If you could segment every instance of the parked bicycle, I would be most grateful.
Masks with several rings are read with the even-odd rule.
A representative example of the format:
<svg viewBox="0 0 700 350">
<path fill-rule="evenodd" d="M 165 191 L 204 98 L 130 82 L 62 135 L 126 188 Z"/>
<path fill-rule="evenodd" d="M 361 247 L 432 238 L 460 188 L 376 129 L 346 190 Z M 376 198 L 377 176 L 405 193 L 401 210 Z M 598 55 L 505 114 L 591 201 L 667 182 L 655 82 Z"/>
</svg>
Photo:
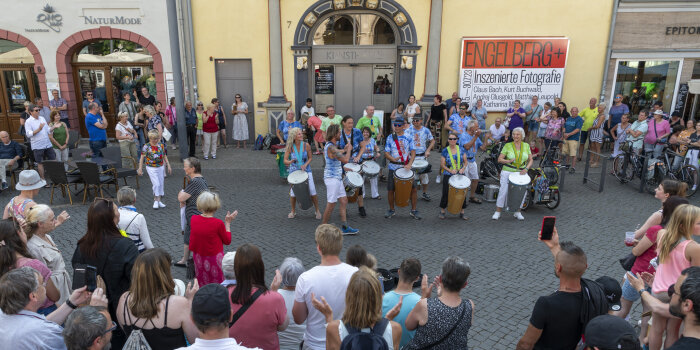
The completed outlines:
<svg viewBox="0 0 700 350">
<path fill-rule="evenodd" d="M 667 144 L 663 154 L 662 164 L 656 163 L 654 167 L 654 178 L 667 178 L 683 182 L 687 184 L 687 190 L 686 195 L 689 197 L 695 194 L 697 190 L 698 180 L 698 169 L 696 166 L 689 164 L 683 164 L 686 158 L 670 149 Z"/>
<path fill-rule="evenodd" d="M 557 183 L 559 174 L 561 168 L 565 168 L 567 166 L 557 164 L 544 167 L 529 169 L 528 174 L 532 179 L 526 193 L 526 198 L 520 210 L 526 210 L 534 205 L 543 205 L 552 210 L 559 206 L 561 199 L 561 194 Z M 546 169 L 555 169 L 554 173 L 546 171 Z"/>
<path fill-rule="evenodd" d="M 485 158 L 481 162 L 479 167 L 480 169 L 480 178 L 485 179 L 490 178 L 496 181 L 500 181 L 500 172 L 503 165 L 498 163 L 498 159 L 500 155 L 502 149 L 505 143 L 502 141 L 498 141 L 500 142 L 495 143 L 491 148 L 486 150 L 486 154 Z"/>
</svg>

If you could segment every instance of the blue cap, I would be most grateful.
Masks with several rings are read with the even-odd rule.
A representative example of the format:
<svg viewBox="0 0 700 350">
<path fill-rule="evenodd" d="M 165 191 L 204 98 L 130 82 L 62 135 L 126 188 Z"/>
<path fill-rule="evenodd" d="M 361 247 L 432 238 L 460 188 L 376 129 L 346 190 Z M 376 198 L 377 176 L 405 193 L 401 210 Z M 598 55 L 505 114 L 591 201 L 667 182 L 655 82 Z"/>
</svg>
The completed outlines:
<svg viewBox="0 0 700 350">
<path fill-rule="evenodd" d="M 393 122 L 393 124 L 404 124 L 405 122 L 403 117 L 399 116 L 400 117 L 396 117 L 396 118 Z"/>
</svg>

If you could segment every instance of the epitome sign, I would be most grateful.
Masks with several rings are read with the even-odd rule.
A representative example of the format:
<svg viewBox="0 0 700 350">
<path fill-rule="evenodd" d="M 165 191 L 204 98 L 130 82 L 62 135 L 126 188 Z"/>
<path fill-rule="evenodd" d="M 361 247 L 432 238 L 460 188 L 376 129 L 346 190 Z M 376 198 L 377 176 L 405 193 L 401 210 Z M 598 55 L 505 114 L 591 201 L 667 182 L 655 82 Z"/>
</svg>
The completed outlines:
<svg viewBox="0 0 700 350">
<path fill-rule="evenodd" d="M 464 37 L 462 41 L 461 52 L 459 96 L 473 104 L 480 98 L 483 102 L 483 106 L 489 111 L 506 111 L 516 99 L 527 101 L 534 95 L 538 96 L 541 103 L 545 101 L 553 102 L 554 98 L 561 95 L 569 45 L 569 39 L 565 38 L 522 37 L 500 38 L 489 37 L 477 38 Z"/>
</svg>

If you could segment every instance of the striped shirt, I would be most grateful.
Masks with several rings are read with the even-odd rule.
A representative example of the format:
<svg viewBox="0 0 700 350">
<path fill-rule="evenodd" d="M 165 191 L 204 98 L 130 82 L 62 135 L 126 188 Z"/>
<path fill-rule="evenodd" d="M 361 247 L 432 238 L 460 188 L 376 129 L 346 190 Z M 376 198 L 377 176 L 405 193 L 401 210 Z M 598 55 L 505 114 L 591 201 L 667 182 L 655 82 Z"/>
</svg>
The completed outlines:
<svg viewBox="0 0 700 350">
<path fill-rule="evenodd" d="M 202 213 L 197 209 L 197 205 L 196 203 L 199 195 L 203 192 L 208 190 L 208 185 L 203 177 L 194 177 L 185 188 L 184 192 L 190 195 L 190 198 L 186 200 L 185 213 L 188 225 L 190 220 L 193 215 L 199 215 Z"/>
</svg>

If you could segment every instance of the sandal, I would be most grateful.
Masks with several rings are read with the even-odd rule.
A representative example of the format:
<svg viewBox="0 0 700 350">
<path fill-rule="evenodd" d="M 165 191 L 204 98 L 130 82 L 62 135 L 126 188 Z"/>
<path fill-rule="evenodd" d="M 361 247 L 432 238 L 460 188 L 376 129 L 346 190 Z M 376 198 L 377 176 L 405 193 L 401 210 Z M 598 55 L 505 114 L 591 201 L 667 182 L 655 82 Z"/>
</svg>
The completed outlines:
<svg viewBox="0 0 700 350">
<path fill-rule="evenodd" d="M 182 262 L 176 262 L 172 264 L 177 267 L 185 267 L 187 266 L 185 261 L 184 263 Z"/>
<path fill-rule="evenodd" d="M 320 220 L 322 217 L 321 213 L 319 212 L 317 212 L 315 218 L 318 220 Z"/>
<path fill-rule="evenodd" d="M 464 213 L 460 213 L 459 216 L 460 218 L 466 221 L 467 219 L 468 221 L 468 217 L 465 216 Z"/>
<path fill-rule="evenodd" d="M 482 204 L 482 201 L 475 197 L 470 197 L 469 200 L 470 203 Z"/>
<path fill-rule="evenodd" d="M 444 219 L 446 218 L 446 214 L 444 212 L 440 212 L 439 215 L 439 219 Z"/>
<path fill-rule="evenodd" d="M 291 219 L 295 218 L 296 214 L 294 212 L 290 212 L 287 217 L 289 218 L 287 219 Z"/>
</svg>

